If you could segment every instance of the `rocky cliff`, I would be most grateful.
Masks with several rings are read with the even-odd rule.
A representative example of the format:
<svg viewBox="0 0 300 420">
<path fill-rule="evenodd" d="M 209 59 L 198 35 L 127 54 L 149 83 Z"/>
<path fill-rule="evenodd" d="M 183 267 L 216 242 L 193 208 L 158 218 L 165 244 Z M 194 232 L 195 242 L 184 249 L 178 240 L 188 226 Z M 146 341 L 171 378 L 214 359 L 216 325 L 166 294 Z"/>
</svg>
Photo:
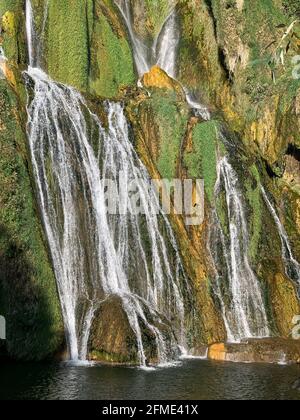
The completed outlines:
<svg viewBox="0 0 300 420">
<path fill-rule="evenodd" d="M 217 156 L 228 156 L 240 182 L 249 234 L 248 258 L 262 288 L 272 335 L 285 338 L 291 335 L 294 315 L 300 314 L 300 306 L 295 284 L 287 274 L 282 251 L 282 240 L 259 187 L 263 184 L 274 198 L 274 207 L 289 238 L 295 259 L 300 260 L 300 76 L 300 9 L 297 1 L 265 0 L 174 0 L 180 32 L 176 62 L 177 70 L 176 81 L 158 67 L 149 70 L 137 88 L 138 77 L 131 37 L 120 11 L 113 0 L 32 0 L 37 38 L 35 54 L 39 63 L 54 80 L 74 87 L 82 92 L 100 116 L 101 108 L 97 104 L 108 98 L 124 102 L 135 148 L 153 178 L 205 179 L 205 222 L 199 226 L 186 227 L 182 217 L 175 215 L 170 216 L 184 264 L 194 290 L 194 315 L 188 321 L 191 333 L 190 346 L 196 354 L 205 346 L 226 340 L 226 328 L 215 286 L 216 273 L 208 245 L 215 210 L 226 234 L 228 227 L 225 193 L 215 196 L 215 188 L 218 177 Z M 26 79 L 22 73 L 28 64 L 26 41 L 24 0 L 2 0 L 0 5 L 1 29 L 0 43 L 7 59 L 0 62 L 3 75 L 0 86 L 0 313 L 6 316 L 9 327 L 6 348 L 11 357 L 24 359 L 42 359 L 61 350 L 64 341 L 62 322 L 52 266 L 39 215 L 26 135 Z M 92 357 L 117 362 L 134 360 L 132 338 L 129 332 L 127 342 L 119 331 L 124 323 L 124 335 L 128 328 L 117 302 L 115 336 L 106 328 L 111 316 L 107 314 L 94 326 L 91 342 Z M 131 1 L 133 29 L 150 49 L 170 11 L 170 2 L 166 0 Z M 211 115 L 209 122 L 189 107 L 183 86 L 190 91 L 194 99 L 208 108 Z"/>
</svg>

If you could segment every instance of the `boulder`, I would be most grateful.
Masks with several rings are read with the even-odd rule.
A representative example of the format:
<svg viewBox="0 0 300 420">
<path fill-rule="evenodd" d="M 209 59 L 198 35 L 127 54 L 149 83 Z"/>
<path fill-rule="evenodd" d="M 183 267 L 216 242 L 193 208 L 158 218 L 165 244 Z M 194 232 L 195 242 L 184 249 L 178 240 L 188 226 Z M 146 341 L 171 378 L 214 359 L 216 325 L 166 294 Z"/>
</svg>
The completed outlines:
<svg viewBox="0 0 300 420">
<path fill-rule="evenodd" d="M 221 361 L 245 363 L 263 363 L 286 364 L 291 364 L 300 363 L 300 340 L 295 340 L 279 338 L 269 338 L 265 339 L 252 339 L 235 344 L 227 343 L 218 343 L 209 347 L 208 358 L 215 361 Z"/>
<path fill-rule="evenodd" d="M 133 365 L 139 365 L 140 363 L 136 336 L 130 324 L 120 296 L 112 295 L 102 303 L 95 315 L 91 330 L 89 345 L 90 352 L 89 359 L 96 361 L 116 364 Z M 159 358 L 156 337 L 154 333 L 140 317 L 139 322 L 141 331 L 144 351 L 146 358 L 147 364 L 151 365 L 159 363 Z M 171 327 L 165 320 L 161 321 L 158 317 L 154 317 L 145 306 L 143 310 L 149 324 L 160 330 L 160 332 L 164 338 L 165 345 L 168 358 L 175 356 L 173 353 L 176 341 Z M 126 299 L 130 299 L 129 295 Z"/>
<path fill-rule="evenodd" d="M 154 66 L 148 73 L 144 74 L 142 80 L 142 84 L 147 88 L 155 88 L 169 90 L 173 90 L 177 95 L 179 100 L 185 101 L 185 94 L 183 89 L 180 83 L 168 76 L 168 74 L 158 66 Z"/>
</svg>

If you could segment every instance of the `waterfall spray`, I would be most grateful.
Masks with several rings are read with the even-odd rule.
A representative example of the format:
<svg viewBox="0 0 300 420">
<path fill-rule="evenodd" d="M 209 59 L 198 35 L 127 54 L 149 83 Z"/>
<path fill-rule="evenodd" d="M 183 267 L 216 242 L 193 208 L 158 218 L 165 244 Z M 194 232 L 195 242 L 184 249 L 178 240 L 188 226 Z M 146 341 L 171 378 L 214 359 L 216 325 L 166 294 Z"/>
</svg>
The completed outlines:
<svg viewBox="0 0 300 420">
<path fill-rule="evenodd" d="M 270 212 L 273 217 L 276 224 L 281 241 L 282 245 L 282 253 L 283 259 L 285 263 L 287 276 L 294 282 L 297 288 L 298 296 L 300 300 L 300 264 L 295 258 L 293 254 L 291 245 L 286 231 L 278 216 L 276 211 L 269 198 L 266 191 L 262 185 L 261 188 L 262 194 Z"/>
<path fill-rule="evenodd" d="M 216 211 L 214 213 L 210 247 L 212 250 L 213 258 L 216 263 L 216 270 L 215 293 L 219 299 L 228 336 L 228 342 L 238 342 L 247 338 L 258 338 L 267 337 L 271 335 L 268 325 L 268 321 L 261 287 L 257 278 L 250 265 L 248 256 L 249 248 L 249 236 L 245 212 L 245 205 L 239 187 L 238 177 L 226 156 L 219 160 L 217 168 L 218 172 L 218 177 L 215 189 L 216 200 L 221 191 L 225 191 L 228 221 L 228 234 L 225 234 Z M 219 272 L 218 266 L 225 266 L 226 273 Z M 220 259 L 222 264 L 217 264 Z"/>
<path fill-rule="evenodd" d="M 70 356 L 73 361 L 84 360 L 88 357 L 88 341 L 95 312 L 103 300 L 112 295 L 119 297 L 132 330 L 136 337 L 140 365 L 146 365 L 147 357 L 145 353 L 141 323 L 155 338 L 159 363 L 163 363 L 176 354 L 178 346 L 185 347 L 185 307 L 182 290 L 183 285 L 188 290 L 186 278 L 173 232 L 169 222 L 161 209 L 158 215 L 155 209 L 160 208 L 158 198 L 150 187 L 151 181 L 146 169 L 138 157 L 129 139 L 128 125 L 121 104 L 108 102 L 105 107 L 108 121 L 108 130 L 104 129 L 98 117 L 90 111 L 84 99 L 75 89 L 55 82 L 39 68 L 34 68 L 34 25 L 31 3 L 27 0 L 26 7 L 28 48 L 30 65 L 26 74 L 34 85 L 34 96 L 28 107 L 28 133 L 31 156 L 44 228 L 48 241 L 58 287 Z M 115 216 L 107 214 L 104 178 L 116 182 L 122 172 L 124 206 L 129 210 L 128 214 Z M 130 195 L 126 188 L 132 181 L 136 182 L 141 202 L 145 211 L 143 217 L 132 216 Z"/>
<path fill-rule="evenodd" d="M 114 0 L 122 15 L 128 29 L 137 71 L 140 78 L 146 73 L 149 72 L 152 66 L 157 65 L 171 77 L 176 79 L 176 64 L 177 54 L 180 38 L 180 31 L 176 11 L 174 7 L 173 1 L 170 1 L 170 12 L 163 24 L 159 33 L 155 39 L 151 48 L 148 48 L 135 32 L 133 27 L 130 0 Z M 186 87 L 182 86 L 186 96 L 186 100 L 190 108 L 194 110 L 196 115 L 201 117 L 205 120 L 210 120 L 211 116 L 209 111 L 206 107 L 195 100 L 192 95 Z"/>
</svg>

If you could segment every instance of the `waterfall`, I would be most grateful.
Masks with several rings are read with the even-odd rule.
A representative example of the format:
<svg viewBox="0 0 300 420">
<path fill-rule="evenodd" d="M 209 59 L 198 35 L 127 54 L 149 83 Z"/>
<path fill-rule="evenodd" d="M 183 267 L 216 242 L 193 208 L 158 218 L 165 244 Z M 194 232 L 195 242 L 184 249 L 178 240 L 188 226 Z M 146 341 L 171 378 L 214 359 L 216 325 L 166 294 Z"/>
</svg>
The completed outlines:
<svg viewBox="0 0 300 420">
<path fill-rule="evenodd" d="M 156 195 L 143 186 L 150 185 L 149 176 L 130 143 L 127 124 L 121 105 L 107 102 L 108 132 L 104 130 L 98 118 L 89 111 L 82 97 L 73 89 L 53 82 L 39 69 L 29 69 L 28 74 L 34 83 L 34 98 L 28 108 L 29 121 L 28 128 L 31 154 L 42 216 L 48 240 L 59 290 L 72 360 L 85 359 L 87 355 L 87 340 L 94 312 L 99 302 L 111 295 L 118 295 L 122 300 L 124 309 L 137 339 L 141 365 L 146 363 L 140 324 L 140 319 L 155 336 L 161 362 L 168 356 L 163 335 L 145 313 L 144 308 L 162 324 L 164 319 L 172 320 L 180 343 L 184 322 L 184 304 L 179 282 L 184 275 L 174 236 L 166 216 L 155 216 L 155 206 L 159 205 Z M 132 211 L 129 191 L 123 191 L 132 181 L 137 183 L 145 215 L 143 220 L 130 215 L 112 216 L 107 215 L 105 204 L 106 200 L 103 179 L 117 180 L 122 173 L 122 195 L 125 199 L 125 207 Z M 168 241 L 176 260 L 171 260 L 167 247 Z M 85 313 L 77 316 L 80 306 L 85 307 Z M 94 150 L 92 143 L 96 135 L 98 140 Z M 165 238 L 160 227 L 160 222 L 164 224 Z"/>
<path fill-rule="evenodd" d="M 119 9 L 127 26 L 134 54 L 135 63 L 139 77 L 142 77 L 155 64 L 162 68 L 171 77 L 175 78 L 176 68 L 176 52 L 179 41 L 179 30 L 177 22 L 175 10 L 173 9 L 168 16 L 163 24 L 161 30 L 150 49 L 137 35 L 133 27 L 132 18 L 132 11 L 130 3 L 130 0 L 115 0 L 115 3 Z"/>
<path fill-rule="evenodd" d="M 170 2 L 170 6 L 171 10 L 164 23 L 158 35 L 154 41 L 151 49 L 138 37 L 134 30 L 132 20 L 132 12 L 130 0 L 114 0 L 122 15 L 127 26 L 132 46 L 134 58 L 138 74 L 140 78 L 146 73 L 149 72 L 152 66 L 157 65 L 171 77 L 176 79 L 176 66 L 177 52 L 180 39 L 180 33 L 176 10 L 172 6 L 174 2 Z M 209 110 L 203 105 L 196 101 L 188 89 L 182 86 L 186 96 L 186 100 L 190 108 L 194 110 L 196 116 L 200 116 L 205 120 L 210 120 L 211 116 Z"/>
<path fill-rule="evenodd" d="M 159 362 L 164 362 L 176 353 L 178 346 L 186 347 L 184 323 L 185 319 L 185 306 L 182 289 L 188 294 L 189 288 L 171 225 L 161 209 L 158 197 L 151 187 L 151 179 L 129 140 L 128 126 L 121 104 L 106 102 L 105 109 L 107 114 L 108 128 L 104 129 L 98 117 L 90 111 L 84 99 L 75 89 L 55 82 L 39 68 L 34 68 L 34 54 L 33 41 L 35 37 L 31 2 L 26 1 L 26 25 L 30 65 L 26 74 L 28 90 L 34 89 L 33 99 L 28 103 L 28 135 L 32 161 L 43 224 L 48 241 L 59 293 L 70 356 L 72 360 L 86 360 L 88 353 L 88 341 L 95 311 L 110 296 L 119 296 L 137 343 L 139 361 L 142 366 L 147 363 L 143 340 L 142 327 L 150 331 L 155 338 Z M 120 186 L 120 206 L 125 212 L 109 214 L 107 210 L 106 180 Z M 143 212 L 138 217 L 134 212 L 130 187 L 131 183 L 135 185 Z"/>
<path fill-rule="evenodd" d="M 222 157 L 218 163 L 218 177 L 215 188 L 215 200 L 224 192 L 226 199 L 228 226 L 228 232 L 226 232 L 216 211 L 214 212 L 213 223 L 210 240 L 210 247 L 216 268 L 215 293 L 219 299 L 228 336 L 228 342 L 238 342 L 247 338 L 260 338 L 270 336 L 268 322 L 262 290 L 258 280 L 250 265 L 248 256 L 249 248 L 249 236 L 243 199 L 239 186 L 238 176 L 229 162 L 227 157 Z"/>
<path fill-rule="evenodd" d="M 275 209 L 267 195 L 266 191 L 262 185 L 261 187 L 262 195 L 276 224 L 281 241 L 282 245 L 282 253 L 283 259 L 285 263 L 287 276 L 294 282 L 297 288 L 298 297 L 300 298 L 300 265 L 298 261 L 294 257 L 287 233 Z"/>
<path fill-rule="evenodd" d="M 167 73 L 170 77 L 175 78 L 176 76 L 176 65 L 177 51 L 180 37 L 180 33 L 177 22 L 177 18 L 175 10 L 172 10 L 162 27 L 160 32 L 154 43 L 153 48 L 153 52 L 155 59 L 155 63 Z"/>
<path fill-rule="evenodd" d="M 138 73 L 141 78 L 146 72 L 148 72 L 151 66 L 148 60 L 148 49 L 146 45 L 138 38 L 134 31 L 132 21 L 130 0 L 115 0 L 115 3 L 118 7 L 123 17 L 129 32 L 131 42 L 133 50 L 136 67 Z"/>
<path fill-rule="evenodd" d="M 33 68 L 35 64 L 34 51 L 34 45 L 35 37 L 34 22 L 32 5 L 30 0 L 26 0 L 26 27 L 27 41 L 28 51 L 29 65 Z"/>
</svg>

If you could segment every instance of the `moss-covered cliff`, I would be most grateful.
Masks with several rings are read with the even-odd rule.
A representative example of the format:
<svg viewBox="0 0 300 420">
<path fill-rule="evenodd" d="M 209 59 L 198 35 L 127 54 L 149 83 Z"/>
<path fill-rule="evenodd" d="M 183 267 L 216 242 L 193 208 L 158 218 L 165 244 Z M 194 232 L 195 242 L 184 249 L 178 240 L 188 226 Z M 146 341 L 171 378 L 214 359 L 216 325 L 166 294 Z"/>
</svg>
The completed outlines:
<svg viewBox="0 0 300 420">
<path fill-rule="evenodd" d="M 277 211 L 288 234 L 296 258 L 300 261 L 300 78 L 297 57 L 300 53 L 300 14 L 298 1 L 272 0 L 184 0 L 172 1 L 140 0 L 131 2 L 133 26 L 136 33 L 150 50 L 172 6 L 176 7 L 181 33 L 177 57 L 177 82 L 156 68 L 142 79 L 144 88 L 136 87 L 137 77 L 130 35 L 119 10 L 113 0 L 32 0 L 36 32 L 35 53 L 40 65 L 56 80 L 73 86 L 97 102 L 101 98 L 116 98 L 126 103 L 126 112 L 132 129 L 135 147 L 152 177 L 205 179 L 205 222 L 200 226 L 185 227 L 183 218 L 173 215 L 171 219 L 187 273 L 193 282 L 196 310 L 189 322 L 195 334 L 191 341 L 194 348 L 224 340 L 226 335 L 220 308 L 212 287 L 214 272 L 207 246 L 213 210 L 217 212 L 226 234 L 227 221 L 225 196 L 215 197 L 218 156 L 228 155 L 241 181 L 241 191 L 245 200 L 249 234 L 249 258 L 262 287 L 272 330 L 275 335 L 287 337 L 291 334 L 293 317 L 300 309 L 294 285 L 287 276 L 282 255 L 282 244 L 274 221 L 261 195 L 260 184 L 264 185 L 274 196 Z M 27 64 L 24 1 L 2 0 L 0 5 L 1 27 L 0 42 L 9 61 L 11 78 L 0 81 L 0 204 L 1 313 L 7 316 L 10 325 L 8 344 L 9 353 L 15 357 L 41 359 L 58 350 L 62 342 L 62 324 L 54 278 L 37 212 L 25 134 L 24 87 L 20 72 Z M 182 85 L 211 110 L 212 119 L 206 122 L 188 107 Z M 112 335 L 104 347 L 99 341 L 105 329 L 100 322 L 98 335 L 93 333 L 93 344 L 105 360 L 118 361 L 112 350 Z M 122 360 L 128 361 L 133 346 L 120 346 L 117 352 Z M 222 135 L 226 137 L 229 147 L 225 147 Z"/>
</svg>

